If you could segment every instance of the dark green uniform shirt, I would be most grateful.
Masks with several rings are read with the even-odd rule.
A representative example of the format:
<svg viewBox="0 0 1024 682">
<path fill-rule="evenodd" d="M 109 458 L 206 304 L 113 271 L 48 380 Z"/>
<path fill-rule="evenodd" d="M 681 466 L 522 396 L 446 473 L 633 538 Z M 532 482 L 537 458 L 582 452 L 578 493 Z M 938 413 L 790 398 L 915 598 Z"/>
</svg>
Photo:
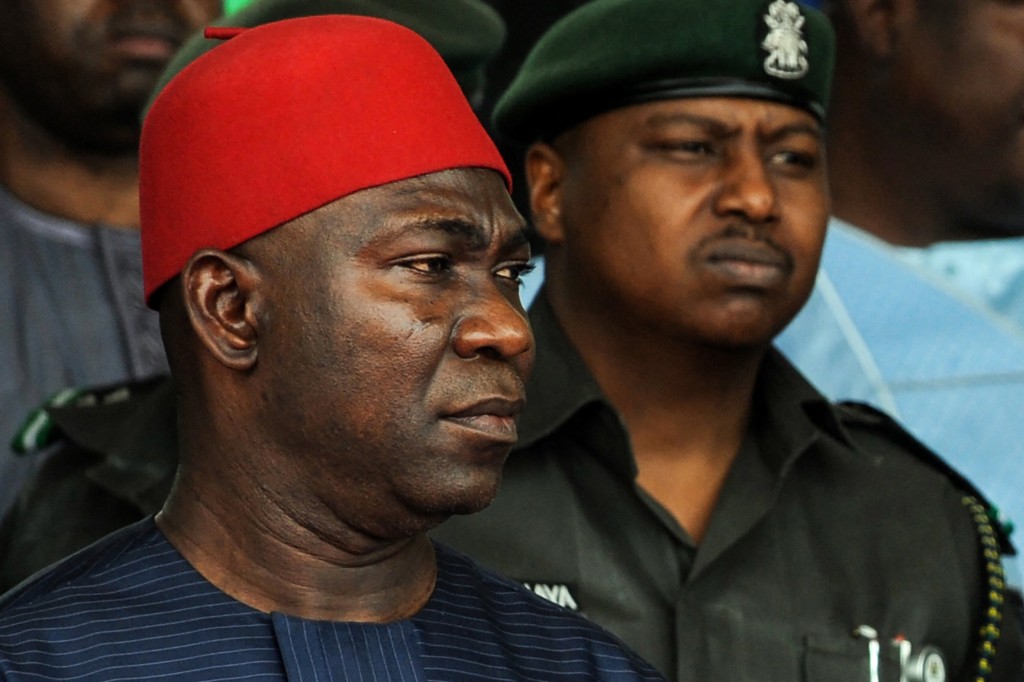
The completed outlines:
<svg viewBox="0 0 1024 682">
<path fill-rule="evenodd" d="M 516 449 L 511 454 L 497 501 L 481 513 L 448 521 L 434 535 L 561 604 L 578 610 L 612 630 L 672 679 L 699 681 L 786 681 L 871 682 L 869 641 L 852 633 L 862 625 L 878 632 L 880 680 L 899 682 L 900 637 L 916 651 L 925 644 L 941 649 L 952 679 L 967 679 L 975 663 L 985 581 L 977 529 L 951 480 L 899 444 L 875 414 L 831 406 L 776 352 L 769 353 L 758 381 L 751 427 L 722 490 L 703 542 L 698 546 L 670 514 L 635 484 L 636 468 L 624 425 L 560 328 L 542 294 L 530 312 L 539 350 Z M 1021 653 L 1018 627 L 1004 627 L 998 679 L 1021 680 Z"/>
</svg>

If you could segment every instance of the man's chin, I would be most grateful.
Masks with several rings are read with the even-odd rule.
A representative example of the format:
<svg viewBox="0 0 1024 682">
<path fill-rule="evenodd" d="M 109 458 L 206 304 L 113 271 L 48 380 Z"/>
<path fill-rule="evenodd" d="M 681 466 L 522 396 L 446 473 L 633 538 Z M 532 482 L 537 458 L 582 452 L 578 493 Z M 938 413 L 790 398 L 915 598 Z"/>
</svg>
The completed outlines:
<svg viewBox="0 0 1024 682">
<path fill-rule="evenodd" d="M 442 503 L 435 508 L 438 516 L 442 517 L 441 522 L 451 516 L 473 514 L 484 509 L 493 502 L 498 493 L 500 481 L 500 475 L 492 477 L 488 480 L 476 482 L 472 485 L 462 487 L 456 492 L 450 493 Z"/>
<path fill-rule="evenodd" d="M 491 504 L 496 496 L 496 493 L 481 500 L 477 500 L 472 503 L 465 503 L 458 505 L 452 507 L 448 515 L 449 516 L 464 515 L 473 514 L 481 511 Z"/>
<path fill-rule="evenodd" d="M 409 536 L 430 531 L 451 517 L 476 513 L 486 508 L 497 496 L 501 475 L 492 477 L 486 482 L 476 482 L 472 485 L 464 485 L 455 490 L 450 490 L 442 496 L 427 498 L 419 496 L 414 499 L 406 498 L 403 504 L 408 512 L 402 522 L 397 527 L 399 536 Z"/>
<path fill-rule="evenodd" d="M 111 91 L 118 100 L 125 103 L 134 103 L 140 112 L 152 94 L 167 63 L 150 61 L 137 61 L 124 64 L 113 80 Z"/>
</svg>

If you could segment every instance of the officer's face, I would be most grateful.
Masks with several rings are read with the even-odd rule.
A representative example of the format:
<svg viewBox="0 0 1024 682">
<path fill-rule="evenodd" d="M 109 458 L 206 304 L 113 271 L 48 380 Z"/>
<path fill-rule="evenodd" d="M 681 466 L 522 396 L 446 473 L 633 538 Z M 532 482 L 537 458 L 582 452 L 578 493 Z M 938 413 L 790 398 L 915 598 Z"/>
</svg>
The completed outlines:
<svg viewBox="0 0 1024 682">
<path fill-rule="evenodd" d="M 533 363 L 533 339 L 519 299 L 519 275 L 530 257 L 522 219 L 516 212 L 498 174 L 488 170 L 456 170 L 424 176 L 358 192 L 252 241 L 244 250 L 262 272 L 270 327 L 261 336 L 259 350 L 265 423 L 271 425 L 283 475 L 273 484 L 308 491 L 294 496 L 305 501 L 308 518 L 322 517 L 324 511 L 374 538 L 403 536 L 434 526 L 453 512 L 478 511 L 496 495 L 502 464 L 516 436 L 514 418 L 523 406 L 525 381 Z"/>
<path fill-rule="evenodd" d="M 28 116 L 76 149 L 104 153 L 123 153 L 136 147 L 140 112 L 161 71 L 187 36 L 219 15 L 220 0 L 3 0 L 0 4 L 0 78 L 4 87 Z"/>
<path fill-rule="evenodd" d="M 932 8 L 933 0 L 916 0 L 917 16 L 902 25 L 884 86 L 882 115 L 898 137 L 897 144 L 904 154 L 912 154 L 922 182 L 934 202 L 951 209 L 964 227 L 982 232 L 1024 232 L 1024 3 L 1013 0 L 950 0 L 948 12 Z"/>
<path fill-rule="evenodd" d="M 589 120 L 557 142 L 565 167 L 554 225 L 541 217 L 537 224 L 554 247 L 550 258 L 564 262 L 564 273 L 556 285 L 602 302 L 611 318 L 636 329 L 702 343 L 735 347 L 765 345 L 795 314 L 808 295 L 815 276 L 829 208 L 821 128 L 812 116 L 791 106 L 729 97 L 663 101 L 619 109 Z"/>
</svg>

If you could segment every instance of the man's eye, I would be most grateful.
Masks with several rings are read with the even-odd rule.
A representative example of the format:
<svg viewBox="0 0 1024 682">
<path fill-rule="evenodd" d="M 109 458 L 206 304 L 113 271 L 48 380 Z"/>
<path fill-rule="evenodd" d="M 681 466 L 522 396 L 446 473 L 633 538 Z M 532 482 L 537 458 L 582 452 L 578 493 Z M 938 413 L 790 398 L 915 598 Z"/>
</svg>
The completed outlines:
<svg viewBox="0 0 1024 682">
<path fill-rule="evenodd" d="M 778 165 L 796 167 L 806 169 L 812 169 L 816 167 L 817 163 L 817 159 L 816 155 L 810 153 L 790 150 L 776 152 L 771 158 L 772 163 Z"/>
<path fill-rule="evenodd" d="M 509 280 L 518 284 L 522 284 L 522 278 L 533 270 L 535 266 L 525 262 L 520 263 L 512 263 L 504 265 L 495 270 L 495 275 L 500 278 Z"/>
<path fill-rule="evenodd" d="M 451 259 L 446 256 L 432 256 L 428 257 L 423 257 L 407 261 L 405 261 L 402 265 L 417 272 L 425 274 L 436 275 L 448 272 L 451 268 Z"/>
<path fill-rule="evenodd" d="M 655 148 L 661 151 L 697 156 L 708 156 L 715 153 L 715 149 L 713 144 L 705 140 L 695 139 L 680 139 L 678 140 L 667 140 L 661 141 L 655 144 Z"/>
</svg>

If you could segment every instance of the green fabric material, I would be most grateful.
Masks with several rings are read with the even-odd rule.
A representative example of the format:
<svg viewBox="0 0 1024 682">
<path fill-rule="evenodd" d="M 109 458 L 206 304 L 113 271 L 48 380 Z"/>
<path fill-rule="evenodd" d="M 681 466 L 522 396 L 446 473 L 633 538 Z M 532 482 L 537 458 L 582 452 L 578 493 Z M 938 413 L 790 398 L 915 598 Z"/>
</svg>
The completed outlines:
<svg viewBox="0 0 1024 682">
<path fill-rule="evenodd" d="M 225 3 L 225 14 L 213 22 L 212 26 L 250 27 L 290 18 L 334 14 L 348 14 L 383 18 L 410 28 L 426 39 L 441 55 L 471 101 L 482 96 L 486 64 L 497 55 L 504 43 L 506 31 L 504 22 L 496 11 L 480 0 L 335 0 L 236 0 Z M 143 115 L 170 80 L 191 63 L 224 41 L 205 38 L 201 30 L 186 42 L 167 66 L 152 93 Z"/>
<path fill-rule="evenodd" d="M 24 455 L 36 452 L 50 444 L 56 437 L 53 426 L 53 421 L 48 412 L 49 408 L 59 407 L 74 403 L 85 393 L 85 389 L 75 388 L 65 388 L 55 394 L 43 405 L 32 411 L 15 436 L 11 444 L 12 450 L 19 455 Z"/>
<path fill-rule="evenodd" d="M 251 4 L 253 0 L 224 0 L 223 6 L 223 10 L 225 14 L 237 12 Z"/>
<path fill-rule="evenodd" d="M 718 95 L 749 97 L 782 101 L 807 109 L 822 121 L 826 110 L 834 62 L 834 35 L 828 19 L 819 11 L 784 0 L 593 0 L 554 24 L 532 49 L 514 80 L 495 106 L 494 128 L 504 136 L 526 142 L 560 133 L 596 114 L 631 103 L 667 98 Z M 806 58 L 806 73 L 792 72 L 783 77 L 769 73 L 768 61 L 781 53 Z M 802 22 L 797 30 L 770 30 L 768 19 L 770 8 Z M 781 43 L 792 49 L 780 52 L 764 46 Z"/>
</svg>

